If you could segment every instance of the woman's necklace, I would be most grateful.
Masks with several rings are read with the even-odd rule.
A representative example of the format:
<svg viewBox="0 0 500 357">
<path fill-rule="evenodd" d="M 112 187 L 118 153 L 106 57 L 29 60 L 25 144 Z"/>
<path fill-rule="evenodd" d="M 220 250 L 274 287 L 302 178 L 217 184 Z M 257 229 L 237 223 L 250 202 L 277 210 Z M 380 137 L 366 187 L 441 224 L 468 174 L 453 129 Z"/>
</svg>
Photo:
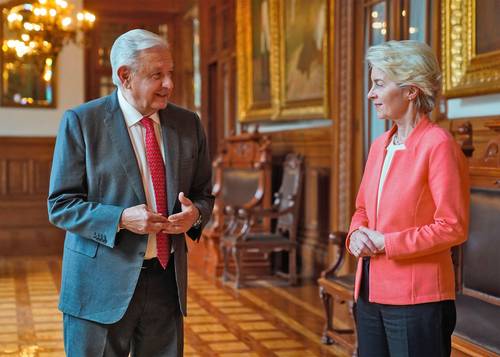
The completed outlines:
<svg viewBox="0 0 500 357">
<path fill-rule="evenodd" d="M 399 145 L 404 144 L 404 143 L 413 129 L 414 129 L 418 122 L 417 119 L 418 117 L 414 118 L 414 119 L 410 125 L 410 129 L 406 137 L 402 138 L 400 138 L 398 134 L 399 132 L 399 126 L 394 135 L 393 143 L 396 145 Z"/>
<path fill-rule="evenodd" d="M 400 139 L 397 132 L 396 134 L 395 132 L 394 138 L 394 142 L 393 140 L 394 145 L 399 145 L 404 144 L 404 143 L 406 139 L 407 138 L 403 139 Z"/>
</svg>

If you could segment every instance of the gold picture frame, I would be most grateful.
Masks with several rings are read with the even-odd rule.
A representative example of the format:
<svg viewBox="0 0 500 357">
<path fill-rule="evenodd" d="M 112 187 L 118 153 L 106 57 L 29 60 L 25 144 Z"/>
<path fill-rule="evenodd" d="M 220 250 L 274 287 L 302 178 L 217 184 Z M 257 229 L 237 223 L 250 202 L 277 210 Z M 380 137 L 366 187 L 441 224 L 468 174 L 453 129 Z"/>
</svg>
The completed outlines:
<svg viewBox="0 0 500 357">
<path fill-rule="evenodd" d="M 499 6 L 488 0 L 482 0 L 482 4 L 476 0 L 444 0 L 442 6 L 442 30 L 443 34 L 442 49 L 443 83 L 443 95 L 449 98 L 500 92 L 500 49 L 498 45 L 500 38 L 498 31 L 487 31 L 481 30 L 489 27 L 494 29 L 494 23 L 490 23 L 489 18 L 494 18 L 495 11 L 487 11 L 488 6 Z M 487 36 L 492 37 L 492 42 L 495 46 L 485 46 L 479 43 Z M 476 22 L 476 18 L 481 18 L 481 24 Z M 489 12 L 493 17 L 485 17 Z"/>
<path fill-rule="evenodd" d="M 294 0 L 294 7 L 287 3 L 291 0 L 238 0 L 237 5 L 237 48 L 239 121 L 244 122 L 276 120 L 294 120 L 324 118 L 329 117 L 328 94 L 329 90 L 328 79 L 331 66 L 328 62 L 328 48 L 330 35 L 328 22 L 333 18 L 330 14 L 332 1 L 324 0 Z M 292 10 L 296 11 L 296 17 L 289 16 Z M 290 26 L 291 19 L 296 21 Z M 304 16 L 304 12 L 312 16 Z"/>
<path fill-rule="evenodd" d="M 236 2 L 237 6 L 236 10 L 237 14 L 237 61 L 238 83 L 238 95 L 239 115 L 240 121 L 251 121 L 268 119 L 273 116 L 273 92 L 275 91 L 274 82 L 272 78 L 275 57 L 271 55 L 276 38 L 271 38 L 271 35 L 276 33 L 277 26 L 275 2 L 271 0 L 243 0 Z M 256 64 L 267 61 L 267 81 L 261 80 L 266 84 L 255 85 L 255 78 L 259 76 L 258 70 Z M 265 12 L 267 12 L 267 23 L 265 26 L 261 18 L 261 29 L 251 25 L 255 22 L 255 6 L 260 4 L 263 7 L 265 5 L 267 9 L 261 8 L 262 17 L 266 16 Z M 266 49 L 262 55 L 255 55 L 254 43 L 260 41 L 256 39 L 256 32 L 261 30 L 261 37 L 267 38 L 261 46 Z M 268 101 L 255 99 L 255 93 L 258 89 L 267 84 Z M 265 55 L 267 51 L 267 58 Z"/>
</svg>

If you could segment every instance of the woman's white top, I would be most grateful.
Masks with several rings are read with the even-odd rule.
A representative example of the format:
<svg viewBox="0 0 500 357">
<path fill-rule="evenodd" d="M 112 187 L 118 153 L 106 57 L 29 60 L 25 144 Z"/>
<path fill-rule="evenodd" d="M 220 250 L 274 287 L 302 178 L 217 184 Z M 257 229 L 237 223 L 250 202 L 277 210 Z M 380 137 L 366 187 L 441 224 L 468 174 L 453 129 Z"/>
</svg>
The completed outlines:
<svg viewBox="0 0 500 357">
<path fill-rule="evenodd" d="M 399 144 L 394 143 L 395 139 L 395 135 L 393 135 L 392 139 L 386 149 L 387 151 L 383 164 L 380 178 L 377 199 L 377 212 L 378 210 L 381 196 L 384 183 L 386 178 L 392 161 L 394 156 L 395 152 L 399 150 L 405 150 L 406 148 L 403 143 Z"/>
</svg>

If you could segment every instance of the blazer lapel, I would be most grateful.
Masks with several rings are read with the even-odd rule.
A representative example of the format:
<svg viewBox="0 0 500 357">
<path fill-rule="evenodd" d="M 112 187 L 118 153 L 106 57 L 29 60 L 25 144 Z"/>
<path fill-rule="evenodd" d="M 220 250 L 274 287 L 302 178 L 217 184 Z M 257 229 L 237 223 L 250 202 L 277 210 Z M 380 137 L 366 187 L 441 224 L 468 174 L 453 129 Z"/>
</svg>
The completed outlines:
<svg viewBox="0 0 500 357">
<path fill-rule="evenodd" d="M 105 125 L 112 142 L 115 149 L 114 154 L 123 167 L 128 177 L 131 186 L 139 199 L 140 202 L 146 202 L 143 184 L 137 162 L 135 152 L 134 152 L 123 114 L 118 105 L 117 93 L 116 91 L 108 98 L 108 104 L 104 120 Z"/>
<path fill-rule="evenodd" d="M 374 172 L 376 179 L 370 181 L 371 188 L 370 192 L 375 194 L 371 194 L 372 200 L 372 205 L 373 209 L 371 218 L 369 216 L 370 222 L 374 222 L 374 228 L 376 229 L 377 225 L 378 211 L 378 200 L 379 188 L 381 176 L 383 165 L 387 151 L 387 146 L 388 146 L 392 136 L 398 128 L 394 125 L 389 131 L 384 134 L 385 136 L 383 139 L 383 145 L 376 154 L 374 166 Z"/>
<path fill-rule="evenodd" d="M 179 140 L 177 128 L 172 123 L 173 121 L 171 117 L 168 121 L 169 111 L 170 113 L 168 105 L 166 109 L 159 112 L 160 120 L 162 128 L 162 134 L 166 165 L 167 188 L 168 206 L 168 212 L 170 216 L 173 212 L 178 194 L 179 172 Z"/>
</svg>

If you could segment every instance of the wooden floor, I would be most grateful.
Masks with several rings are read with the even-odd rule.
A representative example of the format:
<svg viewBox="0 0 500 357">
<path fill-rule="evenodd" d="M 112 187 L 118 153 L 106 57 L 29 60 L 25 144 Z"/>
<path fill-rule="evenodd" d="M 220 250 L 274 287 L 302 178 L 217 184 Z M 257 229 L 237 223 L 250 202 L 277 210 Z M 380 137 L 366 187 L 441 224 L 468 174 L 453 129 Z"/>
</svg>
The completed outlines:
<svg viewBox="0 0 500 357">
<path fill-rule="evenodd" d="M 320 337 L 323 326 L 323 315 L 316 285 L 311 282 L 300 287 L 280 287 L 278 282 L 257 281 L 250 287 L 237 291 L 229 285 L 223 286 L 220 282 L 207 280 L 198 272 L 191 270 L 189 275 L 188 314 L 185 325 L 185 357 L 202 356 L 277 356 L 281 357 L 332 356 L 348 356 L 343 350 L 336 346 L 326 346 L 320 343 Z M 61 270 L 60 256 L 22 258 L 0 258 L 0 356 L 45 357 L 63 356 L 62 316 L 57 308 L 58 292 Z"/>
<path fill-rule="evenodd" d="M 332 356 L 348 356 L 344 350 L 337 346 L 326 346 L 320 343 L 321 332 L 323 328 L 323 312 L 318 294 L 318 289 L 314 282 L 302 283 L 300 287 L 281 286 L 277 281 L 256 281 L 245 289 L 235 290 L 229 284 L 224 286 L 219 282 L 206 279 L 202 274 L 191 269 L 189 274 L 188 315 L 185 325 L 185 357 L 202 356 L 228 357 L 233 356 L 274 356 L 283 357 Z M 62 315 L 57 308 L 58 294 L 61 271 L 61 260 L 59 256 L 25 257 L 0 258 L 0 357 L 14 356 L 29 357 L 63 357 Z M 454 350 L 452 357 L 466 356 Z M 338 327 L 347 327 L 337 320 Z"/>
</svg>

